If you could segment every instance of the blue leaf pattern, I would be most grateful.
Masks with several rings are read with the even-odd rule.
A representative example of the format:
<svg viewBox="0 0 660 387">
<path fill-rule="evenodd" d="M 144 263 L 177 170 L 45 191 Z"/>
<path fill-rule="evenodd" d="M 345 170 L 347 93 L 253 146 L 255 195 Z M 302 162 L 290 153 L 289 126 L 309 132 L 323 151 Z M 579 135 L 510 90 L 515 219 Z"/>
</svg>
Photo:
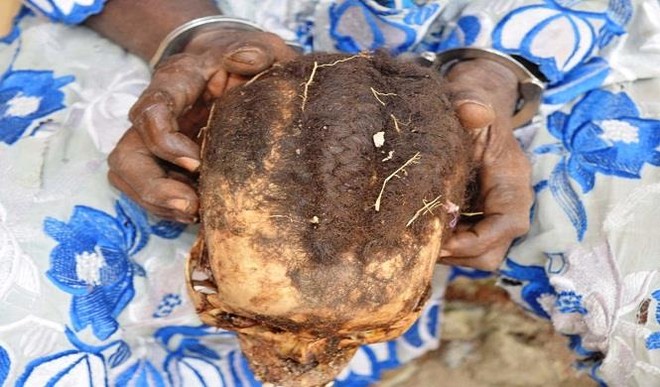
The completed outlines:
<svg viewBox="0 0 660 387">
<path fill-rule="evenodd" d="M 115 382 L 115 387 L 165 387 L 165 382 L 157 369 L 153 365 L 151 362 L 144 360 L 140 360 L 127 369 L 118 376 Z"/>
<path fill-rule="evenodd" d="M 11 366 L 11 360 L 8 353 L 4 348 L 0 346 L 0 386 L 3 386 L 6 379 L 8 377 Z"/>
<path fill-rule="evenodd" d="M 103 365 L 104 361 L 102 357 L 97 355 L 74 350 L 70 350 L 37 359 L 28 364 L 25 371 L 18 379 L 16 385 L 18 387 L 34 385 L 37 381 L 47 380 L 47 386 L 54 386 L 63 380 L 89 380 L 90 385 L 107 385 L 107 381 L 105 372 L 98 372 L 104 370 Z M 61 365 L 60 370 L 55 369 L 48 364 L 51 362 L 56 362 Z"/>
<path fill-rule="evenodd" d="M 586 212 L 582 203 L 578 195 L 573 189 L 568 177 L 565 160 L 563 158 L 557 165 L 553 171 L 549 180 L 549 186 L 552 194 L 567 215 L 576 230 L 578 240 L 583 240 L 587 227 L 587 221 Z"/>
<path fill-rule="evenodd" d="M 114 368 L 124 363 L 131 356 L 131 352 L 130 348 L 126 343 L 122 341 L 118 347 L 115 353 L 114 353 L 109 357 L 108 361 L 111 368 Z"/>
</svg>

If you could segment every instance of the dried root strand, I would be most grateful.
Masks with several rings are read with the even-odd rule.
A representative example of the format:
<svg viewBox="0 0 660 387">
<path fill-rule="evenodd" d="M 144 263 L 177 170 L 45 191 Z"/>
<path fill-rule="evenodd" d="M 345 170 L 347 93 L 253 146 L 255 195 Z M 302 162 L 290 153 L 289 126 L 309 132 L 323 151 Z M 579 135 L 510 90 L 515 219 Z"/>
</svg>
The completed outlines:
<svg viewBox="0 0 660 387">
<path fill-rule="evenodd" d="M 316 62 L 315 60 L 314 65 L 309 78 L 307 81 L 304 85 L 304 87 L 302 99 L 301 110 L 304 111 L 308 95 L 309 86 L 310 86 L 313 80 L 317 70 L 319 66 L 317 60 Z"/>
<path fill-rule="evenodd" d="M 422 208 L 420 208 L 408 222 L 405 227 L 408 227 L 416 220 L 421 216 L 427 213 L 433 213 L 432 210 L 443 205 L 444 204 L 439 202 L 442 196 L 441 194 L 434 199 L 430 202 L 423 201 L 424 205 Z"/>
<path fill-rule="evenodd" d="M 249 85 L 251 84 L 260 78 L 264 75 L 272 71 L 274 68 L 281 67 L 280 63 L 275 63 L 269 68 L 259 73 L 254 76 L 243 85 L 244 87 Z"/>
<path fill-rule="evenodd" d="M 369 58 L 369 55 L 363 53 L 359 53 L 350 57 L 340 59 L 330 63 L 319 64 L 315 60 L 310 76 L 304 85 L 303 93 L 302 98 L 301 110 L 304 111 L 305 109 L 306 102 L 308 98 L 308 94 L 309 88 L 313 81 L 318 68 L 331 67 L 336 65 L 342 63 L 361 57 L 365 58 Z M 257 77 L 262 74 L 261 73 L 257 75 Z"/>
<path fill-rule="evenodd" d="M 478 216 L 484 215 L 484 212 L 461 212 L 460 215 L 463 216 L 469 217 Z"/>
<path fill-rule="evenodd" d="M 385 179 L 382 186 L 374 206 L 377 213 L 380 209 L 380 205 L 385 188 L 387 184 L 392 178 L 397 177 L 398 173 L 405 170 L 409 165 L 418 163 L 421 158 L 420 152 L 417 152 L 400 167 L 387 177 Z"/>
<path fill-rule="evenodd" d="M 399 125 L 398 120 L 394 114 L 390 114 L 390 116 L 393 120 L 396 132 L 399 133 L 401 132 Z"/>
<path fill-rule="evenodd" d="M 201 138 L 200 152 L 203 156 L 205 149 L 207 140 L 207 135 L 206 135 L 211 123 L 212 118 L 213 118 L 216 107 L 216 102 L 213 102 L 211 106 L 209 114 L 206 125 L 200 129 L 200 130 L 197 135 L 197 139 Z"/>
<path fill-rule="evenodd" d="M 318 65 L 319 68 L 324 67 L 331 67 L 336 65 L 340 63 L 342 63 L 358 58 L 369 58 L 370 56 L 364 53 L 360 53 L 349 57 L 337 60 L 333 62 L 324 64 Z"/>
<path fill-rule="evenodd" d="M 383 93 L 376 90 L 372 87 L 370 87 L 370 89 L 372 92 L 375 98 L 384 106 L 386 105 L 384 101 L 380 99 L 380 96 L 397 96 L 397 94 L 395 93 Z"/>
</svg>

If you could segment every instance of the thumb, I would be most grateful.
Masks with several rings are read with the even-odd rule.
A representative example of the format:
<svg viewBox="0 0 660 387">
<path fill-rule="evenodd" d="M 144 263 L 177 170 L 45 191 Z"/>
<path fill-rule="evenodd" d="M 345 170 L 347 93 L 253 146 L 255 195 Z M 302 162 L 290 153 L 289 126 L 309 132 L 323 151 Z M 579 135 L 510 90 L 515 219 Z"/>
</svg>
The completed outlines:
<svg viewBox="0 0 660 387">
<path fill-rule="evenodd" d="M 248 76 L 255 75 L 263 71 L 272 66 L 275 60 L 275 56 L 272 50 L 268 47 L 257 42 L 241 42 L 234 47 L 230 47 L 230 49 L 223 59 L 223 67 L 227 73 Z"/>
<path fill-rule="evenodd" d="M 461 124 L 464 128 L 469 130 L 485 128 L 493 124 L 496 117 L 494 109 L 489 105 L 482 102 L 476 99 L 459 99 L 454 102 L 457 116 Z"/>
<path fill-rule="evenodd" d="M 473 160 L 481 160 L 488 142 L 488 138 L 490 134 L 490 129 L 496 118 L 494 109 L 488 104 L 483 103 L 481 100 L 473 96 L 464 94 L 459 94 L 454 100 L 454 104 L 457 116 L 461 124 L 472 136 L 474 145 L 473 156 Z"/>
</svg>

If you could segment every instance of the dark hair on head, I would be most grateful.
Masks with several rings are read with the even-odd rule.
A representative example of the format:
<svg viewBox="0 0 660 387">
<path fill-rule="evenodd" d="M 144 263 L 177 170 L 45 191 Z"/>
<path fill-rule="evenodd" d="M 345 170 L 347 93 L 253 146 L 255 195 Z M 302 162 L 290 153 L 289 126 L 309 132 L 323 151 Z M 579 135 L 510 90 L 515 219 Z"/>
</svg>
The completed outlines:
<svg viewBox="0 0 660 387">
<path fill-rule="evenodd" d="M 442 80 L 432 71 L 411 63 L 403 63 L 380 52 L 372 55 L 315 54 L 272 68 L 245 86 L 232 90 L 218 101 L 204 143 L 201 187 L 204 228 L 225 228 L 239 234 L 242 226 L 233 223 L 224 198 L 213 191 L 223 184 L 228 187 L 229 192 L 248 189 L 253 200 L 251 205 L 266 209 L 285 237 L 274 240 L 264 237 L 264 249 L 271 245 L 273 253 L 288 242 L 299 246 L 317 263 L 332 262 L 348 251 L 355 252 L 359 259 L 369 260 L 372 252 L 398 247 L 405 233 L 424 244 L 425 230 L 431 219 L 439 218 L 446 225 L 452 215 L 445 210 L 448 203 L 462 204 L 470 171 L 471 139 L 459 123 L 451 106 Z"/>
</svg>

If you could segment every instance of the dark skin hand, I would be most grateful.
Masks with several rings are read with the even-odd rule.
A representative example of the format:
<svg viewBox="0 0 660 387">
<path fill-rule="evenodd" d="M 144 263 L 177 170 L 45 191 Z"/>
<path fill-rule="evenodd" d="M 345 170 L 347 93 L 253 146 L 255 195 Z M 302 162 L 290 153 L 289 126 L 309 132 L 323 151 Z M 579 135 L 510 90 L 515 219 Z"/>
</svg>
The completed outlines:
<svg viewBox="0 0 660 387">
<path fill-rule="evenodd" d="M 109 157 L 109 180 L 114 185 L 155 215 L 187 223 L 196 222 L 199 203 L 194 187 L 194 173 L 199 165 L 199 147 L 194 139 L 208 116 L 210 101 L 278 62 L 293 58 L 297 54 L 276 35 L 265 33 L 216 28 L 197 34 L 182 53 L 171 57 L 157 68 L 150 84 L 130 112 L 131 126 Z M 481 165 L 478 177 L 480 196 L 474 210 L 484 212 L 483 218 L 475 224 L 460 223 L 456 231 L 444 245 L 439 262 L 487 270 L 497 270 L 513 239 L 528 231 L 532 198 L 529 163 L 513 137 L 510 122 L 517 94 L 517 81 L 511 72 L 501 65 L 483 60 L 474 60 L 455 65 L 448 75 L 457 113 L 464 127 L 473 133 L 476 145 L 475 158 Z M 210 0 L 191 0 L 184 2 L 177 0 L 111 0 L 100 15 L 92 18 L 87 25 L 148 61 L 160 42 L 171 30 L 191 19 L 221 13 Z"/>
<path fill-rule="evenodd" d="M 199 166 L 199 147 L 195 140 L 208 115 L 211 101 L 227 90 L 240 84 L 279 61 L 284 61 L 297 55 L 277 35 L 260 32 L 248 32 L 223 28 L 212 28 L 196 34 L 182 52 L 167 59 L 156 68 L 150 84 L 130 111 L 129 116 L 132 124 L 108 158 L 110 182 L 155 215 L 185 223 L 195 223 L 200 202 L 194 189 L 194 173 Z M 221 14 L 215 5 L 207 0 L 145 0 L 138 2 L 131 0 L 111 0 L 101 14 L 91 19 L 87 25 L 146 60 L 150 59 L 158 45 L 171 30 L 188 21 L 199 17 Z M 155 16 L 153 9 L 160 11 Z"/>
<path fill-rule="evenodd" d="M 529 229 L 529 216 L 533 198 L 531 186 L 531 166 L 514 137 L 511 122 L 518 94 L 516 76 L 505 67 L 492 61 L 478 59 L 460 63 L 454 66 L 447 75 L 459 119 L 465 128 L 471 132 L 475 141 L 474 159 L 481 165 L 478 174 L 479 198 L 473 210 L 483 212 L 483 217 L 475 223 L 460 222 L 456 231 L 443 246 L 439 263 L 462 266 L 491 271 L 497 270 L 514 239 L 525 234 Z"/>
</svg>

